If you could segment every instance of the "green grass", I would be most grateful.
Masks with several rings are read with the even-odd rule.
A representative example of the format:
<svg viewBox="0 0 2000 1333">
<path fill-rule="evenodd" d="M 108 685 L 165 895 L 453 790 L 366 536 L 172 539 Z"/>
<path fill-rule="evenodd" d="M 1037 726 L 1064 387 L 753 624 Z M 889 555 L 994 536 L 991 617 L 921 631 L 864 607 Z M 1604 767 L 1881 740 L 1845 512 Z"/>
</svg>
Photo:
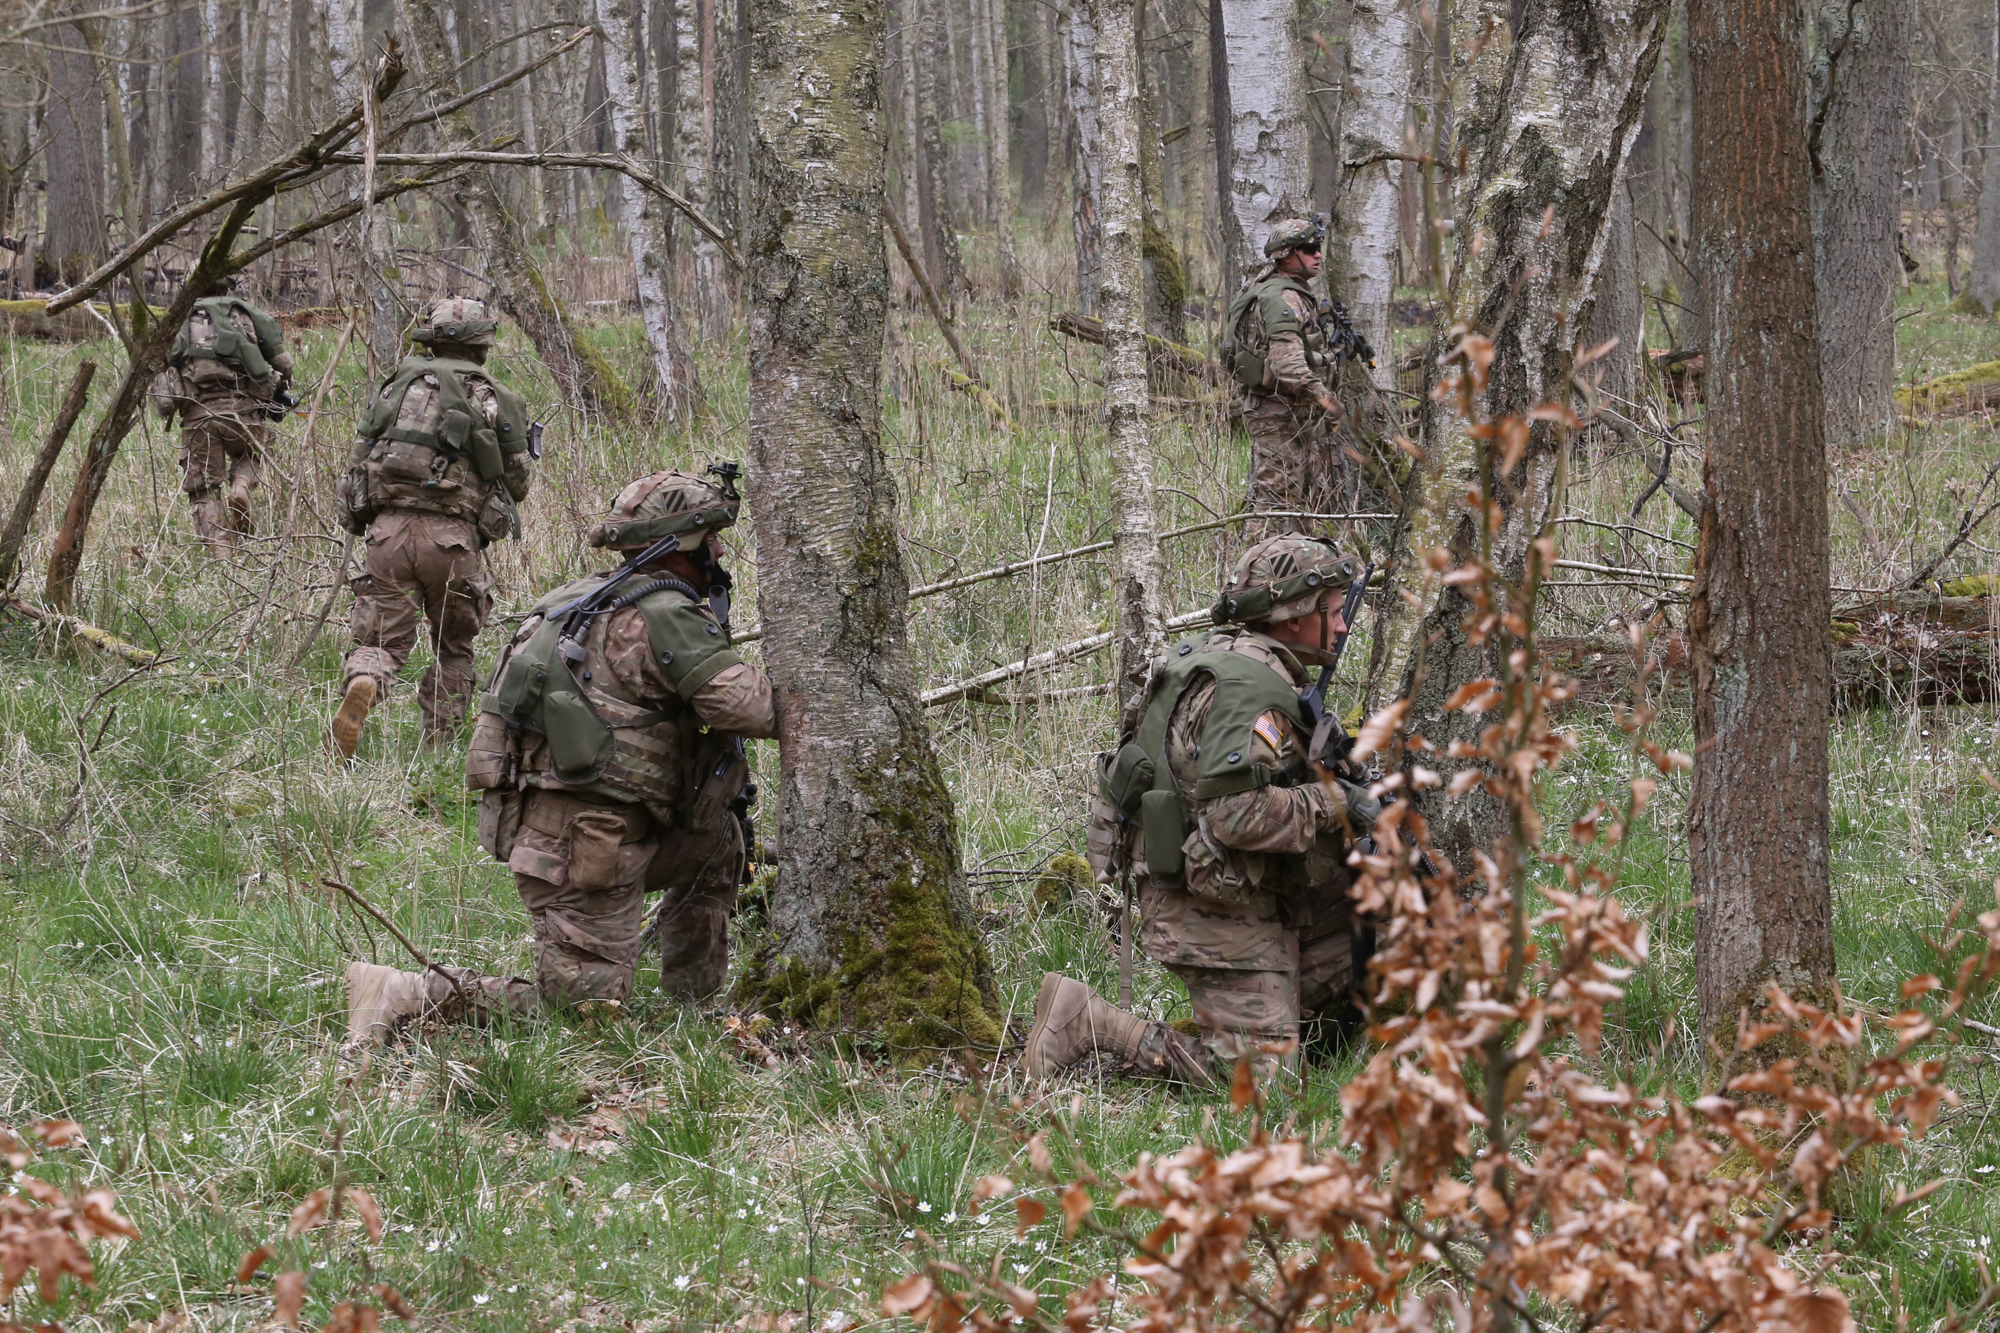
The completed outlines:
<svg viewBox="0 0 2000 1333">
<path fill-rule="evenodd" d="M 274 1266 L 313 1263 L 311 1319 L 368 1282 L 393 1282 L 440 1327 L 527 1330 L 634 1320 L 641 1328 L 705 1327 L 757 1310 L 871 1318 L 876 1293 L 931 1247 L 1051 1293 L 1116 1260 L 1102 1244 L 1041 1227 L 1015 1240 L 1010 1207 L 970 1215 L 969 1188 L 981 1174 L 1020 1171 L 1012 1143 L 970 1128 L 959 1108 L 976 1093 L 955 1071 L 879 1065 L 796 1031 L 766 1034 L 786 1059 L 772 1072 L 742 1062 L 713 1012 L 665 1001 L 648 966 L 620 1019 L 422 1032 L 359 1065 L 339 1059 L 342 967 L 355 957 L 400 964 L 400 946 L 320 883 L 330 877 L 357 887 L 434 956 L 505 974 L 528 970 L 527 926 L 506 874 L 477 848 L 455 752 L 424 751 L 412 692 L 399 688 L 373 718 L 356 767 L 329 765 L 321 737 L 338 669 L 346 603 L 291 670 L 340 546 L 324 519 L 361 381 L 350 358 L 312 441 L 287 424 L 258 511 L 261 538 L 230 563 L 193 547 L 168 440 L 149 425 L 120 455 L 83 570 L 79 614 L 140 644 L 161 644 L 215 684 L 144 675 L 0 619 L 0 1123 L 71 1114 L 91 1131 L 90 1147 L 44 1158 L 41 1175 L 117 1189 L 143 1235 L 102 1255 L 99 1287 L 12 1314 L 103 1330 L 184 1307 L 206 1328 L 249 1328 L 268 1318 L 269 1297 L 233 1291 L 234 1266 L 308 1193 L 340 1171 L 379 1197 L 391 1231 L 374 1247 L 351 1225 L 282 1243 Z M 964 309 L 966 337 L 1026 429 L 1001 437 L 935 371 L 944 353 L 924 320 L 899 310 L 888 354 L 884 444 L 897 471 L 914 582 L 1101 538 L 1110 517 L 1106 463 L 1094 428 L 1032 407 L 1089 392 L 1096 352 L 1055 342 L 1036 317 L 984 304 Z M 1847 993 L 1872 1005 L 1930 962 L 1925 939 L 1960 894 L 1983 907 L 2000 866 L 2000 795 L 1980 775 L 1995 763 L 1995 711 L 1972 707 L 1844 716 L 1834 732 L 1835 925 Z M 1018 710 L 961 704 L 932 714 L 980 916 L 1018 1034 L 1043 970 L 1066 970 L 1114 993 L 1117 944 L 1089 902 L 1037 904 L 1033 874 L 1055 852 L 1080 847 L 1088 766 L 1114 724 L 1109 700 L 1081 697 Z M 1999 1218 L 1988 1066 L 1966 1060 L 1956 1082 L 1965 1103 L 1906 1156 L 1882 1156 L 1846 1221 L 1863 1324 L 1888 1329 L 1892 1276 L 1918 1322 L 1968 1300 Z M 703 348 L 710 415 L 692 433 L 608 428 L 558 413 L 526 519 L 528 541 L 493 548 L 499 612 L 479 644 L 482 664 L 538 590 L 592 565 L 576 534 L 633 474 L 742 454 L 746 402 L 740 343 Z M 1650 920 L 1653 962 L 1609 1021 L 1604 1064 L 1643 1085 L 1694 1088 L 1692 917 L 1684 832 L 1687 777 L 1674 776 L 1623 849 L 1624 900 Z M 1994 449 L 1990 431 L 1952 422 L 1835 461 L 1866 523 L 1834 504 L 1836 579 L 1862 587 L 1942 544 Z M 1109 565 L 1089 559 L 931 599 L 912 608 L 913 651 L 923 680 L 944 682 L 1098 630 L 1109 610 Z M 1178 1094 L 1085 1071 L 1054 1103 L 1101 1174 L 1201 1133 L 1229 1142 L 1243 1126 L 1221 1097 Z M 1178 527 L 1236 507 L 1247 449 L 1215 419 L 1162 416 L 1163 524 Z M 10 399 L 0 433 L 0 493 L 12 494 L 75 358 L 87 350 L 16 341 L 0 345 Z M 1552 827 L 1619 793 L 1635 770 L 1606 711 L 1577 710 L 1578 755 L 1546 785 Z M 1997 354 L 1993 326 L 1938 313 L 1943 294 L 1922 287 L 1902 297 L 1906 371 L 1918 377 Z M 1337 1128 L 1339 1088 L 1362 1054 L 1336 1047 L 1273 1101 L 1272 1115 L 1324 1140 Z M 1633 460 L 1594 440 L 1574 472 L 1571 511 L 1615 522 L 1643 484 Z M 1548 622 L 1563 633 L 1682 606 L 1626 588 L 1554 589 Z M 1170 547 L 1169 608 L 1205 604 L 1234 544 L 1214 532 Z M 510 335 L 495 362 L 542 412 L 554 401 L 545 373 Z M 1942 1175 L 1950 1182 L 1902 1226 L 1867 1227 L 1895 1191 Z M 1188 1014 L 1179 984 L 1141 960 L 1138 1005 L 1161 1018 Z M 589 330 L 629 383 L 639 381 L 639 334 L 629 322 Z M 1565 554 L 1627 562 L 1614 537 L 1567 527 Z M 300 381 L 315 383 L 335 338 L 323 329 L 302 338 Z M 756 614 L 749 523 L 736 539 L 746 621 Z M 1103 663 L 1088 659 L 1037 679 L 1052 689 L 1095 682 Z M 1692 542 L 1686 518 L 1656 499 L 1644 524 Z M 39 571 L 60 496 L 50 497 L 26 554 Z M 1670 706 L 1659 739 L 1686 748 L 1690 722 Z M 1046 285 L 1065 277 L 1061 254 L 1027 254 Z M 1984 571 L 1988 557 L 1971 547 L 1954 574 Z"/>
</svg>

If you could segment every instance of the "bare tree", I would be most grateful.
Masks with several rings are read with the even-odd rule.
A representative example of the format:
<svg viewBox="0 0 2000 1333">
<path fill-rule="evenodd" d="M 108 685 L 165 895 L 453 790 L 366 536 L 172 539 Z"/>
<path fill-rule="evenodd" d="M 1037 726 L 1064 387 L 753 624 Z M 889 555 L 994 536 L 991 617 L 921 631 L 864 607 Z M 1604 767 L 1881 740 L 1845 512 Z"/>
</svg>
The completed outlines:
<svg viewBox="0 0 2000 1333">
<path fill-rule="evenodd" d="M 885 25 L 882 0 L 857 0 L 837 8 L 796 0 L 755 0 L 751 13 L 754 130 L 750 219 L 751 415 L 750 484 L 766 660 L 779 702 L 782 775 L 779 865 L 767 941 L 742 984 L 764 1003 L 820 1024 L 879 1030 L 903 1052 L 997 1046 L 1001 1037 L 992 968 L 973 922 L 958 854 L 952 799 L 929 739 L 915 686 L 906 632 L 907 578 L 898 537 L 895 484 L 880 441 L 880 382 L 888 286 L 881 231 L 885 148 L 880 84 Z"/>
<path fill-rule="evenodd" d="M 107 252 L 104 187 L 105 104 L 92 59 L 82 33 L 74 23 L 55 28 L 47 55 L 48 103 L 46 111 L 49 140 L 45 160 L 55 166 L 47 172 L 47 225 L 44 249 L 47 264 L 61 283 L 73 281 L 96 266 Z"/>
<path fill-rule="evenodd" d="M 1098 101 L 1100 82 L 1098 71 L 1097 0 L 1066 0 L 1060 11 L 1067 105 L 1071 116 L 1068 136 L 1073 192 L 1072 227 L 1076 258 L 1079 305 L 1085 316 L 1096 316 L 1100 290 L 1101 200 L 1104 174 Z"/>
<path fill-rule="evenodd" d="M 1984 153 L 1985 165 L 1979 197 L 1977 231 L 1971 269 L 1967 276 L 1960 301 L 1960 308 L 1984 315 L 2000 314 L 2000 145 L 1994 141 L 2000 138 L 2000 60 L 1989 65 L 1991 99 Z M 2000 28 L 2000 16 L 1996 16 L 1996 26 Z"/>
<path fill-rule="evenodd" d="M 1404 153 L 1404 124 L 1421 53 L 1414 8 L 1401 0 L 1357 0 L 1348 29 L 1347 62 L 1341 97 L 1339 156 L 1343 159 L 1342 186 L 1334 206 L 1334 287 L 1347 303 L 1356 327 L 1380 353 L 1375 374 L 1378 387 L 1393 388 L 1395 371 L 1389 316 L 1400 227 L 1397 166 L 1390 156 Z"/>
<path fill-rule="evenodd" d="M 668 284 L 673 272 L 663 205 L 634 179 L 621 175 L 616 182 L 622 222 L 632 257 L 641 315 L 666 420 L 685 421 L 694 400 L 695 372 L 682 340 Z M 637 31 L 637 0 L 596 0 L 597 22 L 607 36 L 603 46 L 606 63 L 608 106 L 612 129 L 612 151 L 640 160 L 647 148 L 639 74 L 632 47 Z"/>
<path fill-rule="evenodd" d="M 1098 106 L 1102 134 L 1101 286 L 1097 308 L 1104 330 L 1105 422 L 1112 471 L 1118 663 L 1113 689 L 1120 700 L 1137 700 L 1152 660 L 1164 649 L 1163 564 L 1158 541 L 1150 427 L 1143 251 L 1146 224 L 1140 135 L 1144 132 L 1139 34 L 1141 0 L 1096 0 Z"/>
<path fill-rule="evenodd" d="M 1445 315 L 1490 332 L 1494 353 L 1485 406 L 1491 417 L 1522 416 L 1550 401 L 1566 404 L 1585 319 L 1603 257 L 1614 191 L 1642 113 L 1644 89 L 1656 62 L 1668 0 L 1630 0 L 1584 13 L 1553 0 L 1525 0 L 1493 92 L 1491 119 L 1461 132 L 1484 146 L 1459 195 L 1456 253 L 1448 297 L 1457 307 Z M 1504 580 L 1520 585 L 1530 544 L 1556 514 L 1563 437 L 1556 422 L 1539 419 L 1510 464 L 1482 454 L 1483 445 L 1458 428 L 1437 400 L 1427 398 L 1420 413 L 1425 458 L 1408 481 L 1416 508 L 1397 577 L 1414 591 L 1422 576 L 1412 558 L 1439 547 L 1470 553 L 1481 527 L 1464 507 L 1467 493 L 1479 491 L 1482 465 L 1502 470 L 1495 489 L 1508 503 L 1490 558 Z M 1434 742 L 1474 737 L 1484 724 L 1477 716 L 1442 712 L 1442 703 L 1461 683 L 1494 674 L 1486 649 L 1465 632 L 1468 605 L 1455 589 L 1444 589 L 1432 602 L 1393 600 L 1384 630 L 1386 661 Z M 1440 846 L 1462 867 L 1499 832 L 1500 807 L 1476 792 L 1440 810 L 1432 823 Z M 1428 350 L 1427 376 L 1434 385 L 1453 355 L 1457 336 L 1440 327 Z M 1563 115 L 1546 114 L 1561 89 Z"/>
<path fill-rule="evenodd" d="M 1820 6 L 1811 76 L 1811 112 L 1807 141 L 1812 167 L 1813 230 L 1826 442 L 1839 447 L 1885 433 L 1894 426 L 1896 242 L 1900 221 L 1900 164 L 1911 110 L 1911 55 L 1915 24 L 1914 0 L 1856 0 Z"/>
<path fill-rule="evenodd" d="M 1219 0 L 1227 55 L 1228 117 L 1228 191 L 1224 197 L 1234 221 L 1235 259 L 1238 271 L 1250 271 L 1263 262 L 1262 246 L 1274 222 L 1311 213 L 1309 163 L 1302 65 L 1295 39 L 1295 0 Z"/>
<path fill-rule="evenodd" d="M 1783 0 L 1689 0 L 1696 165 L 1693 200 L 1695 265 L 1704 273 L 1706 506 L 1689 622 L 1695 678 L 1695 772 L 1689 819 L 1692 881 L 1698 903 L 1696 949 L 1700 1050 L 1713 1035 L 1729 1050 L 1739 1011 L 1761 1009 L 1763 986 L 1774 981 L 1801 998 L 1830 998 L 1835 979 L 1829 864 L 1827 727 L 1832 696 L 1827 481 L 1814 273 L 1803 10 Z"/>
<path fill-rule="evenodd" d="M 496 286 L 497 302 L 531 340 L 567 400 L 586 409 L 620 417 L 632 409 L 630 394 L 607 361 L 587 341 L 575 335 L 545 277 L 529 255 L 517 220 L 504 204 L 490 168 L 478 164 L 469 169 L 457 197 L 470 214 Z M 459 56 L 453 50 L 436 7 L 417 0 L 404 0 L 402 10 L 421 74 L 442 99 L 460 98 Z M 470 145 L 479 139 L 477 127 L 468 108 L 462 106 L 443 117 L 443 130 L 459 144 Z"/>
</svg>

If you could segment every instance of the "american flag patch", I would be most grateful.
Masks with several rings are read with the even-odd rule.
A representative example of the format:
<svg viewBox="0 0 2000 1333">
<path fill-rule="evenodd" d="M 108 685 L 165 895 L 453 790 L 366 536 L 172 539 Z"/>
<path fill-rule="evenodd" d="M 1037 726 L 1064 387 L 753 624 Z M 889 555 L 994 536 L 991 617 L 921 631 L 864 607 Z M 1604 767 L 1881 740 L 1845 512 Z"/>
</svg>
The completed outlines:
<svg viewBox="0 0 2000 1333">
<path fill-rule="evenodd" d="M 1284 745 L 1284 738 L 1276 719 L 1269 713 L 1259 716 L 1252 729 L 1256 736 L 1266 742 L 1274 752 L 1282 752 Z"/>
</svg>

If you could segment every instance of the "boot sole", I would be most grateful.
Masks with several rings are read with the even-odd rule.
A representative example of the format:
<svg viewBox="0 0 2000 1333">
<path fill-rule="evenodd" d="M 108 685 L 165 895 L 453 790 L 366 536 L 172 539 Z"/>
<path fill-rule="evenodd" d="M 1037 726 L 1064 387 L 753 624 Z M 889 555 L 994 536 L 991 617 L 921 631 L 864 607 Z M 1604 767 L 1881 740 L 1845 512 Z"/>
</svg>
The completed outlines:
<svg viewBox="0 0 2000 1333">
<path fill-rule="evenodd" d="M 373 681 L 367 677 L 357 677 L 349 686 L 329 727 L 336 754 L 343 759 L 351 759 L 358 745 L 359 736 L 375 700 Z"/>
<path fill-rule="evenodd" d="M 1035 1052 L 1040 1038 L 1044 1035 L 1049 1011 L 1066 978 L 1062 974 L 1048 973 L 1038 991 L 1034 1012 L 1034 1020 L 1029 1034 L 1024 1044 L 1024 1053 Z M 1040 1062 L 1024 1057 L 1023 1067 L 1033 1079 L 1044 1079 L 1050 1076 L 1048 1071 L 1040 1071 L 1033 1067 Z"/>
</svg>

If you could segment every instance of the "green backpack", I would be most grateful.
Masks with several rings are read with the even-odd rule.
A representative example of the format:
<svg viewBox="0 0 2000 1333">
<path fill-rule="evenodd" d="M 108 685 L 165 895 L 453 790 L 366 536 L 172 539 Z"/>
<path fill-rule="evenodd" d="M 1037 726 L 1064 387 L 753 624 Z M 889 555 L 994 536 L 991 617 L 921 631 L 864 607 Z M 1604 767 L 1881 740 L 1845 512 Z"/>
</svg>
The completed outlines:
<svg viewBox="0 0 2000 1333">
<path fill-rule="evenodd" d="M 267 346 L 273 355 L 282 344 L 282 333 L 275 319 L 239 298 L 227 296 L 199 299 L 177 335 L 169 354 L 169 363 L 197 384 L 238 377 L 264 381 L 273 372 L 265 351 Z M 238 311 L 250 316 L 256 337 L 245 337 L 232 316 Z"/>
</svg>

